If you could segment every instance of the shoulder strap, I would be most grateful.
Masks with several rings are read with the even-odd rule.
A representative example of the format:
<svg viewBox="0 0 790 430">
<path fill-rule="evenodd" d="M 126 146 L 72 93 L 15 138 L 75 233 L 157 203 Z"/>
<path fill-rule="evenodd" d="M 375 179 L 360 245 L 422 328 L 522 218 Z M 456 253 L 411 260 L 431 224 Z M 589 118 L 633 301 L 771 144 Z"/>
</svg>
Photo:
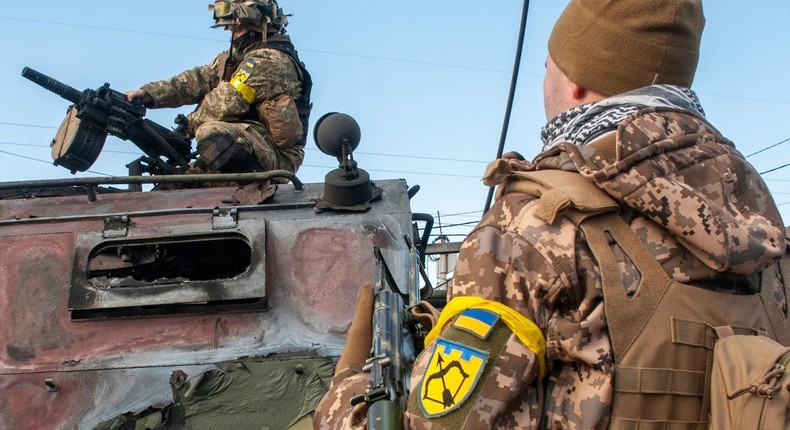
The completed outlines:
<svg viewBox="0 0 790 430">
<path fill-rule="evenodd" d="M 616 214 L 611 213 L 591 218 L 582 223 L 580 227 L 584 233 L 591 251 L 599 263 L 602 278 L 605 312 L 613 349 L 614 357 L 623 357 L 651 316 L 658 303 L 669 287 L 671 279 L 652 253 L 648 250 L 628 224 Z M 611 236 L 616 243 L 633 262 L 642 276 L 642 281 L 632 298 L 626 295 L 617 261 L 610 245 L 607 234 Z"/>
<path fill-rule="evenodd" d="M 605 310 L 615 356 L 623 356 L 628 349 L 651 314 L 646 309 L 653 310 L 670 283 L 669 276 L 627 223 L 618 214 L 619 204 L 602 190 L 578 173 L 558 170 L 544 170 L 542 171 L 514 172 L 514 179 L 506 183 L 504 192 L 519 192 L 539 197 L 537 215 L 551 225 L 560 213 L 579 226 L 586 236 L 590 249 L 600 265 L 605 299 Z M 630 298 L 623 293 L 624 288 L 617 263 L 606 234 L 611 236 L 639 268 L 647 285 L 642 285 L 634 296 Z"/>
<path fill-rule="evenodd" d="M 576 172 L 553 170 L 542 170 L 540 171 L 524 171 L 512 172 L 510 180 L 502 186 L 502 193 L 518 192 L 534 196 L 539 198 L 537 216 L 552 225 L 560 213 L 566 216 L 577 225 L 582 222 L 585 218 L 602 213 L 619 211 L 619 204 L 605 192 Z"/>
<path fill-rule="evenodd" d="M 787 310 L 783 310 L 777 306 L 777 301 L 772 295 L 776 286 L 768 281 L 775 281 L 774 277 L 778 276 L 784 290 L 784 297 L 786 301 L 790 301 L 790 227 L 788 227 L 786 233 L 786 249 L 784 254 L 774 268 L 770 267 L 763 272 L 761 282 L 761 289 L 760 296 L 769 318 L 770 324 L 774 335 L 777 341 L 783 345 L 790 346 L 790 317 Z M 778 273 L 768 273 L 775 269 Z M 790 306 L 789 302 L 786 306 Z"/>
<path fill-rule="evenodd" d="M 229 51 L 225 51 L 219 55 L 216 60 L 217 66 L 217 76 L 221 82 L 222 81 L 228 82 L 233 74 L 234 72 L 235 64 L 231 61 L 229 64 L 230 56 Z"/>
</svg>

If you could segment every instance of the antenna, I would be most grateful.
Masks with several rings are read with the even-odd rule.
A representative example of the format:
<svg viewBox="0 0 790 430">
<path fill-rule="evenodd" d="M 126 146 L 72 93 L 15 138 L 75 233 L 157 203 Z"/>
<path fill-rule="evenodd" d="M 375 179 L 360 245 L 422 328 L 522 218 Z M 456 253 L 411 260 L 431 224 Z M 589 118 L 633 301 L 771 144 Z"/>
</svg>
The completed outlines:
<svg viewBox="0 0 790 430">
<path fill-rule="evenodd" d="M 527 19 L 529 6 L 529 0 L 524 0 L 518 41 L 510 88 L 506 109 L 496 160 L 502 157 L 509 124 L 512 111 L 513 102 L 521 60 L 524 42 L 524 38 Z M 490 186 L 489 190 L 481 218 L 489 209 L 492 201 L 494 190 L 494 186 Z"/>
</svg>

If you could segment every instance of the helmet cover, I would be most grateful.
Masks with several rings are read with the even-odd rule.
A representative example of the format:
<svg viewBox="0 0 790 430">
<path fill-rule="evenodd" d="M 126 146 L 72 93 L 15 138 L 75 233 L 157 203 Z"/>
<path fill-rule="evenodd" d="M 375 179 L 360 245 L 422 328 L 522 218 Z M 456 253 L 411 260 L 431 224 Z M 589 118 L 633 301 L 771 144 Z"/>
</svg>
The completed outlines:
<svg viewBox="0 0 790 430">
<path fill-rule="evenodd" d="M 280 31 L 287 25 L 287 19 L 275 0 L 219 0 L 209 6 L 209 10 L 214 11 L 214 16 L 215 24 L 211 28 L 215 28 L 232 25 L 248 28 L 252 31 L 265 33 L 268 27 Z"/>
</svg>

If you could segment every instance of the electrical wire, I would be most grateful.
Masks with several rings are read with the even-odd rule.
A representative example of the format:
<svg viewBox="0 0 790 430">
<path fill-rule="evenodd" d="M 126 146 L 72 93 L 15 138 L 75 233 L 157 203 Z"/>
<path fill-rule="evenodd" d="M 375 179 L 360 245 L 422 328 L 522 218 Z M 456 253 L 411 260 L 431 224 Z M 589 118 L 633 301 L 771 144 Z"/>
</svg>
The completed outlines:
<svg viewBox="0 0 790 430">
<path fill-rule="evenodd" d="M 0 145 L 17 146 L 23 147 L 42 148 L 50 148 L 46 145 L 36 144 L 31 144 L 19 143 L 0 141 Z M 139 155 L 139 152 L 125 151 L 114 150 L 108 149 L 103 149 L 101 153 L 112 153 L 134 155 Z M 7 151 L 3 151 L 3 152 L 14 155 L 20 155 L 18 154 L 11 153 Z"/>
<path fill-rule="evenodd" d="M 790 166 L 790 163 L 783 165 L 766 171 L 760 172 L 759 175 L 762 175 L 776 171 L 787 167 Z"/>
<path fill-rule="evenodd" d="M 26 159 L 33 161 L 44 163 L 52 166 L 52 162 L 39 159 L 35 158 L 2 150 L 0 150 L 0 153 L 2 153 L 13 156 Z M 112 175 L 100 172 L 90 170 L 86 170 L 86 172 L 92 173 L 97 175 L 110 177 L 114 175 Z"/>
<path fill-rule="evenodd" d="M 445 157 L 437 157 L 427 156 L 409 155 L 386 153 L 369 152 L 361 151 L 355 151 L 354 155 L 362 155 L 388 157 L 414 159 L 434 161 L 473 163 L 482 165 L 487 164 L 491 160 L 487 161 L 464 159 L 460 159 Z M 0 125 L 16 126 L 21 127 L 43 128 L 50 129 L 57 129 L 58 127 L 47 126 L 31 124 L 24 124 L 16 123 L 0 122 Z M 25 146 L 25 144 L 20 144 L 9 142 L 0 142 L 0 144 L 15 145 Z M 306 151 L 320 151 L 318 148 L 308 147 Z M 31 146 L 35 146 L 32 143 Z"/>
<path fill-rule="evenodd" d="M 4 16 L 0 16 L 0 19 L 33 23 L 53 25 L 108 31 L 112 31 L 153 36 L 159 36 L 193 40 L 207 41 L 221 43 L 228 43 L 226 39 L 200 37 L 194 36 L 189 36 L 167 33 L 133 30 L 109 27 L 41 20 L 29 19 Z M 351 53 L 334 51 L 300 48 L 300 52 L 311 52 L 320 54 L 344 56 L 410 64 L 426 65 L 476 71 L 499 73 L 507 73 L 507 71 L 480 67 L 460 65 L 395 58 Z M 541 75 L 535 74 L 524 74 L 529 76 L 542 77 Z"/>
<path fill-rule="evenodd" d="M 40 20 L 6 16 L 0 16 L 0 20 L 6 20 L 42 24 L 65 26 L 70 27 L 119 32 L 134 34 L 159 36 L 183 39 L 215 42 L 225 44 L 227 43 L 227 39 L 214 38 L 191 36 L 169 33 L 155 32 L 100 26 L 95 26 L 54 21 Z M 435 66 L 462 69 L 481 71 L 485 72 L 508 73 L 504 70 L 501 70 L 443 63 L 430 62 L 351 53 L 304 48 L 300 48 L 300 51 L 322 54 L 355 57 L 386 61 Z M 741 96 L 737 95 L 729 95 L 698 92 L 698 94 L 707 96 L 755 101 L 784 104 L 790 104 L 790 101 Z M 543 78 L 542 74 L 519 73 L 520 75 L 538 77 Z"/>
<path fill-rule="evenodd" d="M 51 126 L 36 125 L 30 124 L 13 123 L 5 122 L 0 122 L 0 125 L 16 126 L 23 127 L 40 128 L 53 129 L 57 129 L 57 127 Z"/>
<path fill-rule="evenodd" d="M 748 155 L 744 156 L 744 158 L 748 158 L 752 156 L 763 152 L 780 145 L 786 142 L 790 141 L 790 137 L 777 143 L 752 153 Z"/>
</svg>

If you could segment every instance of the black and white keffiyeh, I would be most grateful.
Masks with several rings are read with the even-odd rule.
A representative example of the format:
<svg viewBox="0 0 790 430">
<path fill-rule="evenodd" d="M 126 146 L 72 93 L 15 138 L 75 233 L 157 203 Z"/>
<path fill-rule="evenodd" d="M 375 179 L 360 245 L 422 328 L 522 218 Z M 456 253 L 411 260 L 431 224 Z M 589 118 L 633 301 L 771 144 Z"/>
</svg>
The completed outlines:
<svg viewBox="0 0 790 430">
<path fill-rule="evenodd" d="M 704 118 L 704 111 L 695 93 L 688 88 L 670 85 L 652 85 L 604 99 L 598 102 L 578 106 L 564 112 L 550 120 L 541 131 L 541 138 L 544 144 L 543 151 L 561 142 L 568 142 L 578 145 L 584 145 L 601 136 L 616 129 L 622 120 L 638 110 L 649 107 L 669 107 L 689 111 Z"/>
</svg>

